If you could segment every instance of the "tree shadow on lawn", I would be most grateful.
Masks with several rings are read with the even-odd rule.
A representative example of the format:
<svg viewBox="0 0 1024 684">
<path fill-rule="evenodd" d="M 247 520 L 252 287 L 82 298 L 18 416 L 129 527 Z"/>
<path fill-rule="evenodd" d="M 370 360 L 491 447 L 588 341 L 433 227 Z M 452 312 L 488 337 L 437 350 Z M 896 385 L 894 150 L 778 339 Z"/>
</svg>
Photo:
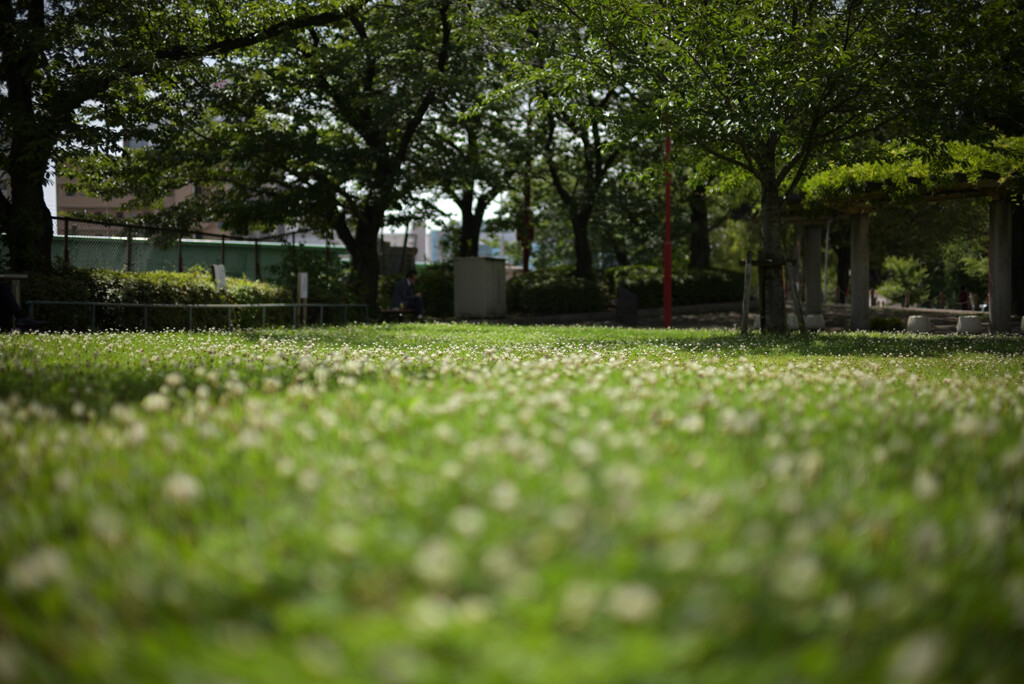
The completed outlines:
<svg viewBox="0 0 1024 684">
<path fill-rule="evenodd" d="M 163 374 L 145 373 L 140 369 L 76 369 L 70 374 L 67 368 L 54 368 L 19 371 L 7 368 L 0 379 L 0 401 L 17 394 L 22 405 L 34 400 L 55 410 L 64 417 L 70 417 L 75 401 L 82 401 L 87 408 L 95 410 L 98 415 L 106 415 L 115 403 L 138 404 L 148 394 L 158 391 L 163 383 Z"/>
<path fill-rule="evenodd" d="M 942 335 L 917 335 L 906 333 L 819 333 L 776 335 L 754 332 L 743 335 L 738 333 L 695 336 L 691 339 L 659 339 L 656 343 L 700 353 L 712 352 L 732 354 L 785 355 L 841 357 L 945 357 L 963 353 L 978 354 L 1024 355 L 1024 337 L 1007 335 L 962 336 Z"/>
</svg>

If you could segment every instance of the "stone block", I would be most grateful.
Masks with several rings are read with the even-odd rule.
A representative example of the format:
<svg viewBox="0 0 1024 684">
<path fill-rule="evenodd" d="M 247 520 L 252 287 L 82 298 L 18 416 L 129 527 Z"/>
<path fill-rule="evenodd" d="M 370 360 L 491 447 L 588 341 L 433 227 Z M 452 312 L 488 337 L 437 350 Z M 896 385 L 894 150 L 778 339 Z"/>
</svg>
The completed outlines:
<svg viewBox="0 0 1024 684">
<path fill-rule="evenodd" d="M 920 333 L 928 333 L 932 331 L 932 325 L 929 317 L 922 315 L 912 315 L 908 317 L 907 324 L 907 329 L 909 332 Z"/>
<path fill-rule="evenodd" d="M 981 321 L 980 317 L 974 316 L 959 316 L 958 319 L 956 331 L 961 334 L 979 334 L 982 330 Z"/>
<path fill-rule="evenodd" d="M 825 327 L 825 320 L 823 314 L 805 314 L 805 325 L 807 330 L 823 330 Z"/>
</svg>

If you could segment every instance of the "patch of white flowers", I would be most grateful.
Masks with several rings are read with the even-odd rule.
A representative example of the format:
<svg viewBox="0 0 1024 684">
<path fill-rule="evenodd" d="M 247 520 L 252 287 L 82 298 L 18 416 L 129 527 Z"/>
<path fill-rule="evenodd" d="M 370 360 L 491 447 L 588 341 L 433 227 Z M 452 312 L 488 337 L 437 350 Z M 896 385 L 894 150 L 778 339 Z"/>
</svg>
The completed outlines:
<svg viewBox="0 0 1024 684">
<path fill-rule="evenodd" d="M 279 602 L 263 611 L 282 633 L 298 633 L 289 652 L 312 677 L 341 679 L 361 661 L 374 663 L 362 680 L 415 681 L 422 668 L 441 667 L 424 645 L 473 634 L 493 645 L 517 630 L 547 630 L 543 638 L 568 650 L 589 630 L 613 646 L 644 635 L 699 673 L 718 658 L 747 657 L 746 638 L 790 633 L 834 646 L 834 655 L 800 659 L 856 669 L 891 682 L 977 681 L 956 670 L 975 624 L 986 624 L 997 640 L 1024 628 L 1024 430 L 1024 355 L 985 351 L 985 340 L 909 341 L 891 351 L 883 337 L 840 338 L 834 354 L 825 336 L 798 352 L 776 353 L 754 339 L 617 332 L 609 329 L 508 331 L 469 325 L 260 332 L 256 337 L 227 333 L 0 336 L 0 458 L 0 521 L 13 523 L 2 544 L 3 589 L 26 605 L 50 594 L 80 597 L 65 604 L 72 631 L 101 618 L 129 645 L 133 635 L 120 616 L 202 613 L 199 596 L 224 594 L 230 606 L 260 595 Z M 29 653 L 16 635 L 0 634 L 0 681 L 18 681 Z M 346 633 L 364 622 L 392 640 L 346 660 Z M 224 651 L 238 654 L 260 638 L 236 623 Z M 844 653 L 850 640 L 870 662 L 854 663 Z M 110 596 L 114 607 L 95 610 L 95 596 Z M 211 622 L 230 624 L 237 616 L 213 614 Z M 991 611 L 972 623 L 970 610 Z M 795 670 L 789 680 L 815 679 Z"/>
</svg>

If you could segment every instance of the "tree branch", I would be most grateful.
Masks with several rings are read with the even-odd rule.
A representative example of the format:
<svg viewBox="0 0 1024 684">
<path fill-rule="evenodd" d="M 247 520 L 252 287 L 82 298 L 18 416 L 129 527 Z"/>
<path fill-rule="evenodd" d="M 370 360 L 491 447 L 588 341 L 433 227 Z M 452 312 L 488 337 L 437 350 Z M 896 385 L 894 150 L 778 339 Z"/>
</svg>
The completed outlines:
<svg viewBox="0 0 1024 684">
<path fill-rule="evenodd" d="M 158 60 L 179 61 L 215 55 L 224 55 L 241 48 L 248 47 L 300 29 L 332 24 L 349 18 L 352 12 L 345 12 L 330 11 L 308 16 L 290 18 L 274 23 L 258 31 L 197 46 L 184 45 L 182 44 L 165 46 L 156 50 L 155 55 Z"/>
</svg>

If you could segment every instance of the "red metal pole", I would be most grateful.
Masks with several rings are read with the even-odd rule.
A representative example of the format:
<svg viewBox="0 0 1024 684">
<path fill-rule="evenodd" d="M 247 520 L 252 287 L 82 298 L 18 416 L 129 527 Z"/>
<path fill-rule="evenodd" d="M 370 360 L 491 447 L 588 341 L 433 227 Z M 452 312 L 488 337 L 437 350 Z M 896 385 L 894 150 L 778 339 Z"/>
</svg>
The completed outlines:
<svg viewBox="0 0 1024 684">
<path fill-rule="evenodd" d="M 663 302 L 664 309 L 663 320 L 665 328 L 671 328 L 671 308 L 672 304 L 671 283 L 671 175 L 668 164 L 670 156 L 671 146 L 670 138 L 666 137 L 665 142 L 665 223 L 663 252 L 664 264 Z"/>
</svg>

